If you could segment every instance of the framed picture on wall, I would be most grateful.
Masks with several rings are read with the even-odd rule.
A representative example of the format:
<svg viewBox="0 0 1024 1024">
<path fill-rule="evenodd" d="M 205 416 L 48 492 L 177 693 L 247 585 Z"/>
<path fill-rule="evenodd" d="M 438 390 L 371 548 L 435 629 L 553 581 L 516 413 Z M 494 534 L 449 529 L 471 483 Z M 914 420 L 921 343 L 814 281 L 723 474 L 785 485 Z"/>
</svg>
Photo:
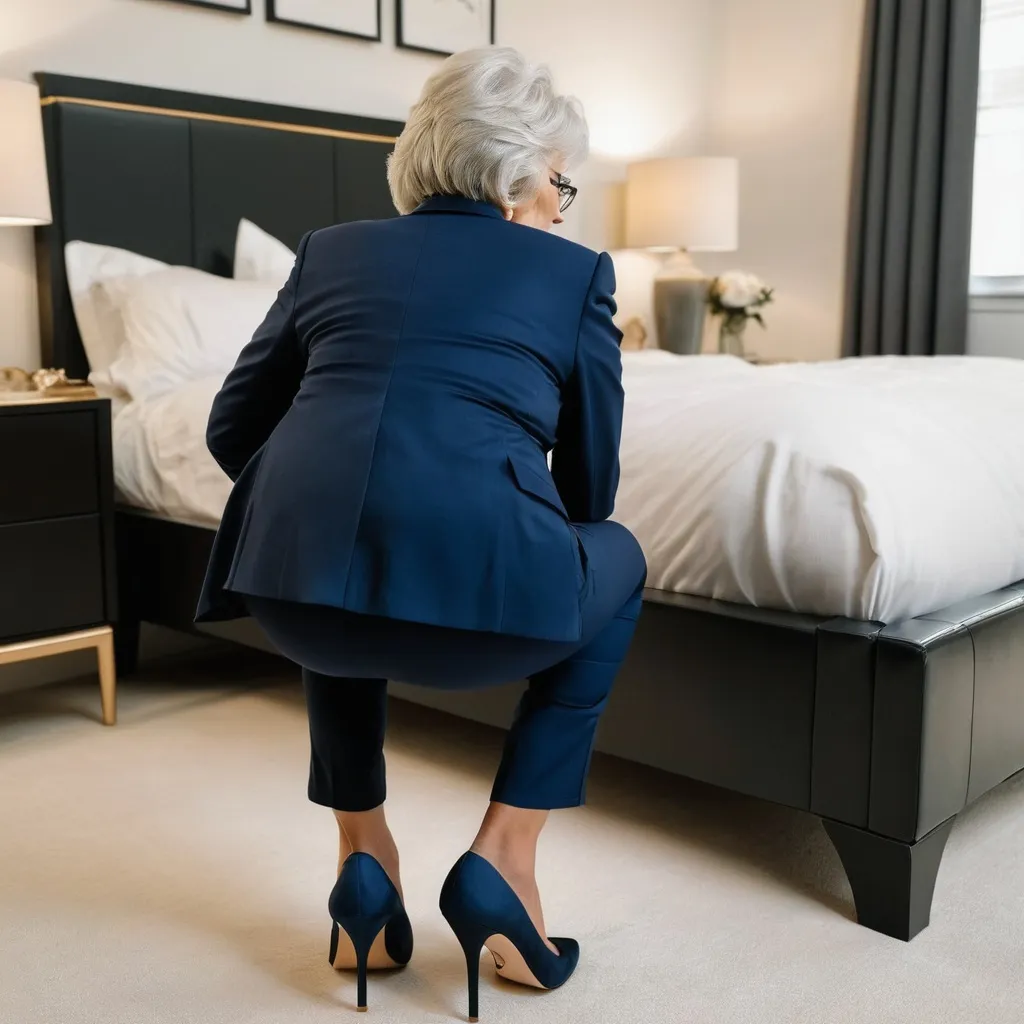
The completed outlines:
<svg viewBox="0 0 1024 1024">
<path fill-rule="evenodd" d="M 400 47 L 446 56 L 467 49 L 493 44 L 495 40 L 495 0 L 397 0 L 397 42 Z"/>
<path fill-rule="evenodd" d="M 252 11 L 252 0 L 172 0 L 177 3 L 214 10 L 245 15 L 250 15 Z"/>
<path fill-rule="evenodd" d="M 381 0 L 267 0 L 266 15 L 268 21 L 350 37 L 374 41 L 381 41 Z"/>
</svg>

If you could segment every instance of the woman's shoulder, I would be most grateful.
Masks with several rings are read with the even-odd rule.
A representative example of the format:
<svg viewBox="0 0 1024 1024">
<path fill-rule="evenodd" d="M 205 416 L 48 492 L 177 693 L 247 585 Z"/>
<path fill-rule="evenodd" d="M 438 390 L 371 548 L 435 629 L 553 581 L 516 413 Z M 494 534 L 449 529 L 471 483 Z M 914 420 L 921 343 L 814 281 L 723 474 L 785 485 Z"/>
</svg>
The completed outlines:
<svg viewBox="0 0 1024 1024">
<path fill-rule="evenodd" d="M 531 227 L 512 223 L 506 223 L 511 237 L 518 239 L 526 249 L 531 250 L 531 257 L 553 262 L 586 276 L 588 280 L 594 275 L 599 262 L 604 254 L 575 241 L 556 234 Z"/>
<path fill-rule="evenodd" d="M 406 216 L 385 219 L 349 221 L 320 228 L 310 232 L 306 239 L 305 262 L 319 264 L 325 261 L 331 263 L 348 255 L 355 257 L 367 256 L 374 252 L 390 252 L 396 246 L 408 245 L 411 241 L 410 232 L 415 233 L 414 227 Z"/>
<path fill-rule="evenodd" d="M 585 294 L 593 281 L 601 276 L 601 267 L 606 263 L 614 281 L 614 276 L 608 256 L 572 240 L 549 232 L 499 219 L 452 216 L 443 218 L 444 232 L 472 231 L 475 235 L 474 248 L 480 259 L 495 266 L 495 272 L 504 273 L 521 270 L 527 274 L 533 267 L 571 294 Z M 396 249 L 423 245 L 427 224 L 437 227 L 443 219 L 436 216 L 430 219 L 407 215 L 389 219 L 346 222 L 317 230 L 309 236 L 306 254 L 306 263 L 335 265 L 347 253 L 364 261 L 376 254 L 385 257 Z"/>
<path fill-rule="evenodd" d="M 595 264 L 601 253 L 583 244 L 550 231 L 544 231 L 536 228 L 510 222 L 506 222 L 508 228 L 523 237 L 533 241 L 536 245 L 549 247 L 560 252 L 564 257 Z"/>
<path fill-rule="evenodd" d="M 322 245 L 329 245 L 333 243 L 345 243 L 357 237 L 364 237 L 372 234 L 391 231 L 404 227 L 408 218 L 396 216 L 392 218 L 356 220 L 331 225 L 317 229 L 310 233 L 310 241 Z"/>
</svg>

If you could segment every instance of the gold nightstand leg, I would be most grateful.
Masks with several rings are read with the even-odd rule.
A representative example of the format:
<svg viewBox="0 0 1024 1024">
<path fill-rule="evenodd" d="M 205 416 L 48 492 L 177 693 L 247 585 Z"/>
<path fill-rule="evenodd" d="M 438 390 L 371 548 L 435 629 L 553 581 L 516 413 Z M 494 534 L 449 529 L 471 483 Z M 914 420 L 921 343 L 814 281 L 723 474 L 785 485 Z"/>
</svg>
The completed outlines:
<svg viewBox="0 0 1024 1024">
<path fill-rule="evenodd" d="M 101 690 L 102 720 L 104 725 L 112 726 L 116 724 L 116 672 L 113 633 L 108 630 L 106 634 L 98 639 L 97 646 L 97 656 Z"/>
<path fill-rule="evenodd" d="M 14 643 L 0 647 L 0 665 L 45 657 L 84 649 L 95 648 L 97 655 L 101 690 L 102 720 L 105 725 L 114 725 L 116 721 L 116 678 L 113 631 L 108 625 L 68 634 Z"/>
</svg>

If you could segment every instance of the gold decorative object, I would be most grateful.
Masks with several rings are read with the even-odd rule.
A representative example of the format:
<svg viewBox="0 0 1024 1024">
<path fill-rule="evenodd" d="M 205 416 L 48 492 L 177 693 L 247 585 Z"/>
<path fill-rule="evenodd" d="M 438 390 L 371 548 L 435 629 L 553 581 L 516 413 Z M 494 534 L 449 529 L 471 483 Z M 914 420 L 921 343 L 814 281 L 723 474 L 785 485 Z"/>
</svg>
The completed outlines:
<svg viewBox="0 0 1024 1024">
<path fill-rule="evenodd" d="M 31 391 L 34 387 L 31 376 L 28 372 L 15 367 L 0 368 L 0 391 L 19 392 Z"/>
<path fill-rule="evenodd" d="M 64 369 L 46 368 L 31 372 L 15 367 L 0 368 L 0 401 L 13 402 L 33 402 L 51 400 L 64 400 L 96 398 L 95 389 L 84 380 L 69 379 Z"/>
<path fill-rule="evenodd" d="M 58 388 L 89 386 L 86 381 L 70 379 L 66 376 L 66 371 L 62 369 L 45 368 L 35 371 L 32 375 L 32 381 L 35 388 L 40 391 L 48 391 Z"/>
<path fill-rule="evenodd" d="M 627 321 L 622 328 L 623 338 L 621 345 L 621 351 L 639 351 L 645 349 L 648 332 L 644 319 L 640 316 L 634 316 Z"/>
</svg>

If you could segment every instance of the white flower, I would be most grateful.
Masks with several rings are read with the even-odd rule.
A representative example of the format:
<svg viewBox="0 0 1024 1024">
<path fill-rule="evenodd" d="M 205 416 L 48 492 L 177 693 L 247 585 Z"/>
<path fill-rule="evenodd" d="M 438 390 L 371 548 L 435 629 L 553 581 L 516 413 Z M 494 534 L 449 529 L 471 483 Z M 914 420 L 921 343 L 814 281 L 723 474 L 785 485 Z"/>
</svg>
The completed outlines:
<svg viewBox="0 0 1024 1024">
<path fill-rule="evenodd" d="M 732 271 L 722 275 L 719 279 L 718 288 L 721 304 L 729 309 L 745 310 L 760 298 L 765 288 L 764 283 L 755 275 L 739 271 Z"/>
</svg>

